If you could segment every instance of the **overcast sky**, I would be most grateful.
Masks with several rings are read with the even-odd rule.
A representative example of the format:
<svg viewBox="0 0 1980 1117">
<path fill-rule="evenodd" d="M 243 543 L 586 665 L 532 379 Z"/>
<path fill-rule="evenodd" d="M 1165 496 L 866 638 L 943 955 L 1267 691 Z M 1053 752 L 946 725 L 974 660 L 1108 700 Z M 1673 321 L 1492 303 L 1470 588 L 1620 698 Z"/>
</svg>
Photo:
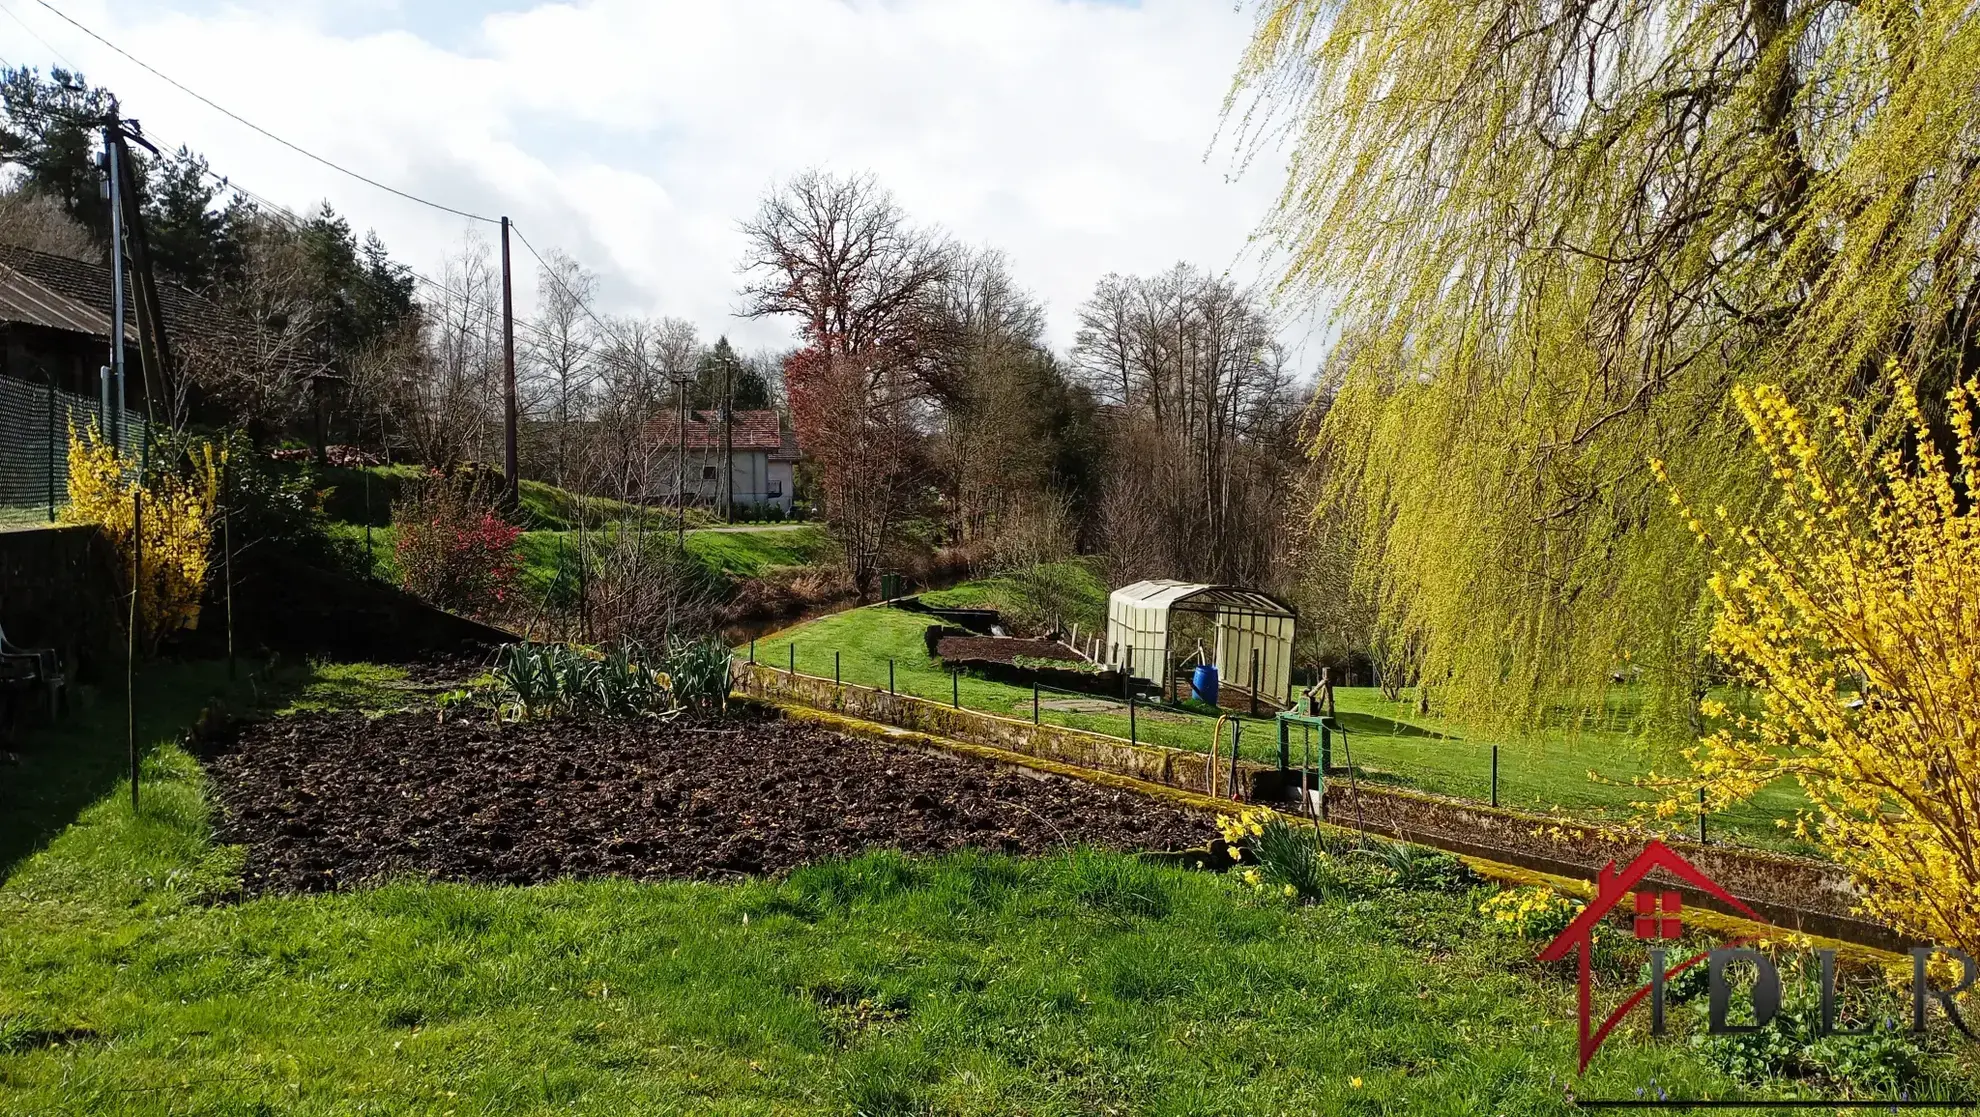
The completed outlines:
<svg viewBox="0 0 1980 1117">
<path fill-rule="evenodd" d="M 788 344 L 790 323 L 736 320 L 738 222 L 771 184 L 807 166 L 875 173 L 917 220 L 1007 252 L 1016 277 L 1045 301 L 1053 344 L 1071 344 L 1077 306 L 1104 273 L 1152 273 L 1185 259 L 1244 283 L 1265 279 L 1266 264 L 1247 244 L 1283 179 L 1278 158 L 1260 160 L 1240 177 L 1230 144 L 1215 145 L 1220 108 L 1253 18 L 1228 0 L 591 0 L 555 4 L 472 0 L 49 0 L 55 7 L 192 89 L 296 144 L 393 186 L 475 213 L 510 216 L 538 248 L 562 247 L 600 276 L 600 312 L 680 315 L 746 349 Z M 63 22 L 36 0 L 0 0 L 0 58 L 14 65 L 72 65 L 115 92 L 153 138 L 194 148 L 251 191 L 298 210 L 325 198 L 418 269 L 436 277 L 472 223 L 409 203 L 312 163 L 186 96 Z M 1305 371 L 1319 359 L 1304 320 L 1286 328 Z M 518 303 L 530 305 L 535 268 L 518 245 Z"/>
</svg>

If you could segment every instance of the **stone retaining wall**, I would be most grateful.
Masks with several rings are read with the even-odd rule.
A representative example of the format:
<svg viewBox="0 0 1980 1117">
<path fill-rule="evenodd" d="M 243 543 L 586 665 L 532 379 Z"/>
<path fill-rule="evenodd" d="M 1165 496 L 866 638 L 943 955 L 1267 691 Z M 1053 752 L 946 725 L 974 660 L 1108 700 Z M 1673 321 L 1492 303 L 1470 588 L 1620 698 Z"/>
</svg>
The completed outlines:
<svg viewBox="0 0 1980 1117">
<path fill-rule="evenodd" d="M 1139 745 L 1105 735 L 960 709 L 936 702 L 740 662 L 736 668 L 736 688 L 750 697 L 805 706 L 1058 763 L 1199 793 L 1207 789 L 1207 755 L 1157 746 Z M 1335 824 L 1548 873 L 1591 880 L 1611 860 L 1624 864 L 1637 852 L 1638 842 L 1604 836 L 1595 829 L 1553 816 L 1518 811 L 1399 788 L 1352 784 L 1334 777 L 1326 787 L 1326 815 Z M 1851 914 L 1857 894 L 1845 874 L 1834 866 L 1811 860 L 1735 847 L 1667 839 L 1670 846 L 1776 925 L 1886 949 L 1909 945 L 1889 930 Z M 1274 769 L 1240 761 L 1238 787 L 1249 788 L 1256 776 Z"/>
</svg>

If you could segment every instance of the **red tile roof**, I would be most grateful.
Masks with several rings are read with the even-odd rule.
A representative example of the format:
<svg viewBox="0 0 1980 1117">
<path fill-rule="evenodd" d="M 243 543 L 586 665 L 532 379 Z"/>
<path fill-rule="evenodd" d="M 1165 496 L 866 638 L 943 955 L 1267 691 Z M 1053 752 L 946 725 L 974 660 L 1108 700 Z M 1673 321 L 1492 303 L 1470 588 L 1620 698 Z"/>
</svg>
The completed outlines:
<svg viewBox="0 0 1980 1117">
<path fill-rule="evenodd" d="M 735 450 L 776 452 L 783 448 L 786 440 L 781 428 L 779 415 L 774 409 L 733 412 L 733 446 Z M 720 412 L 710 410 L 691 412 L 686 421 L 686 448 L 696 450 L 721 450 L 724 444 Z M 654 446 L 673 448 L 682 442 L 679 418 L 673 414 L 650 419 L 643 430 Z"/>
</svg>

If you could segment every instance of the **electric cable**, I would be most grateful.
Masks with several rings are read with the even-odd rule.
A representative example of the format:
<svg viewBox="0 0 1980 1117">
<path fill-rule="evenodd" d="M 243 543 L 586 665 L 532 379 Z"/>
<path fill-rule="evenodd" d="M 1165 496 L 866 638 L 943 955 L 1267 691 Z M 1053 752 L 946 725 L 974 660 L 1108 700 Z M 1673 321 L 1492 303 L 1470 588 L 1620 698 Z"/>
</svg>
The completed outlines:
<svg viewBox="0 0 1980 1117">
<path fill-rule="evenodd" d="M 378 181 L 306 149 L 248 120 L 170 77 L 56 8 L 46 0 L 36 0 L 39 4 L 86 35 L 182 92 L 257 133 L 342 174 L 402 198 L 467 219 L 498 225 L 499 220 L 463 210 L 421 197 Z"/>
</svg>

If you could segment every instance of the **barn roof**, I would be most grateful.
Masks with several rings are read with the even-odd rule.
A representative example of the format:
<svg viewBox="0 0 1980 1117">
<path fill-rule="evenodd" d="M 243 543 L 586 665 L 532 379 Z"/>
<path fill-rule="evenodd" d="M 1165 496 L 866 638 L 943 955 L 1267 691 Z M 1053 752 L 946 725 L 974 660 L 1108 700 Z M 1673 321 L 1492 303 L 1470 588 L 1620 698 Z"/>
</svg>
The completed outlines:
<svg viewBox="0 0 1980 1117">
<path fill-rule="evenodd" d="M 113 270 L 106 264 L 88 262 L 0 243 L 0 264 L 44 289 L 95 312 L 97 328 L 86 331 L 108 339 Z M 203 339 L 236 339 L 250 328 L 249 324 L 209 299 L 163 279 L 157 283 L 162 314 L 168 334 L 173 341 Z M 127 331 L 137 322 L 133 284 L 127 281 L 124 291 Z"/>
<path fill-rule="evenodd" d="M 64 296 L 24 274 L 0 262 L 0 322 L 29 324 L 59 330 L 108 338 L 113 326 L 107 315 Z M 126 338 L 134 341 L 134 336 L 127 321 Z"/>
</svg>

